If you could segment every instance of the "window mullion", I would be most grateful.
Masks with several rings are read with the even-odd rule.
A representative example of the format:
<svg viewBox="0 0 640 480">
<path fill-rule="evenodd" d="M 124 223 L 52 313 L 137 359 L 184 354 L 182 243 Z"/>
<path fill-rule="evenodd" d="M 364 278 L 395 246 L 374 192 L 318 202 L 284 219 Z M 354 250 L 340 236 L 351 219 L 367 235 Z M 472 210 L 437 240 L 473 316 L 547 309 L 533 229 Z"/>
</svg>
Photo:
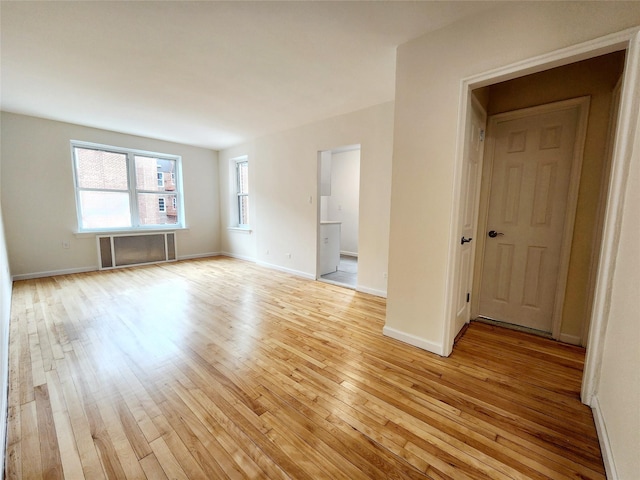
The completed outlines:
<svg viewBox="0 0 640 480">
<path fill-rule="evenodd" d="M 138 202 L 138 197 L 135 166 L 135 154 L 130 152 L 127 155 L 127 163 L 129 187 L 131 222 L 133 228 L 140 226 Z"/>
</svg>

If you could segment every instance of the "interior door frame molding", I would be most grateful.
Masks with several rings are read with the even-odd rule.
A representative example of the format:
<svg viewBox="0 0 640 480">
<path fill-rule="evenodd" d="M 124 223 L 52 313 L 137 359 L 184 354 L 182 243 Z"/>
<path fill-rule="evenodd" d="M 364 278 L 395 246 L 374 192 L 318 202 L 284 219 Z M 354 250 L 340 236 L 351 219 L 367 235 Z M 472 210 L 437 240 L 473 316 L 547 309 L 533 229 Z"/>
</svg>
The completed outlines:
<svg viewBox="0 0 640 480">
<path fill-rule="evenodd" d="M 484 266 L 484 256 L 486 244 L 486 237 L 483 233 L 488 229 L 489 199 L 489 193 L 493 176 L 493 170 L 495 139 L 493 133 L 499 122 L 519 119 L 537 115 L 576 108 L 578 112 L 567 197 L 560 251 L 557 291 L 553 306 L 551 335 L 555 339 L 559 339 L 570 259 L 582 168 L 590 102 L 590 96 L 585 96 L 531 107 L 493 115 L 489 117 L 487 129 L 483 178 L 487 178 L 481 185 L 481 198 L 479 207 L 478 226 L 478 241 L 475 267 L 476 273 L 472 292 L 471 318 L 477 317 L 479 313 L 479 302 L 480 282 Z"/>
<path fill-rule="evenodd" d="M 462 184 L 462 170 L 467 111 L 470 106 L 471 90 L 481 87 L 621 50 L 627 50 L 617 131 L 615 137 L 601 246 L 591 318 L 581 394 L 582 402 L 591 406 L 597 384 L 608 317 L 616 254 L 618 249 L 620 228 L 628 172 L 633 152 L 633 146 L 637 135 L 636 126 L 640 101 L 640 28 L 635 27 L 534 57 L 462 79 L 460 86 L 456 150 L 454 165 L 452 219 L 450 224 L 449 239 L 452 246 L 449 250 L 446 274 L 445 307 L 445 321 L 441 340 L 442 352 L 446 357 L 452 352 L 455 326 L 455 289 L 459 274 L 456 269 L 459 253 L 454 244 L 462 210 L 460 203 Z"/>
</svg>

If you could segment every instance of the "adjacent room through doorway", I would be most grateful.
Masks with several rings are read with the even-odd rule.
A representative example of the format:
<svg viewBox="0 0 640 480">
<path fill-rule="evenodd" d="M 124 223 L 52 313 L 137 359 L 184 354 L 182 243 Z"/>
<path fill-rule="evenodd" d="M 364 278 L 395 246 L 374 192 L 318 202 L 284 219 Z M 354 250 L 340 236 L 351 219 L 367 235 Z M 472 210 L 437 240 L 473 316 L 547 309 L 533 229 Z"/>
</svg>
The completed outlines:
<svg viewBox="0 0 640 480">
<path fill-rule="evenodd" d="M 319 180 L 318 245 L 318 268 L 317 279 L 323 281 L 355 289 L 357 285 L 358 261 L 359 205 L 360 163 L 360 145 L 351 145 L 328 151 L 319 152 L 318 176 Z"/>
</svg>

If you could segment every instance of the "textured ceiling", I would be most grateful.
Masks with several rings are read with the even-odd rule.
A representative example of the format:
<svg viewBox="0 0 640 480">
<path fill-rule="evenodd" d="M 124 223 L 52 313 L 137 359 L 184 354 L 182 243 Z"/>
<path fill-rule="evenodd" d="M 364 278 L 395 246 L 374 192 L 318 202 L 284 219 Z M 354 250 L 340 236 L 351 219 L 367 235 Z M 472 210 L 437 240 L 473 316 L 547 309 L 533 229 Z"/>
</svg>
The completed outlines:
<svg viewBox="0 0 640 480">
<path fill-rule="evenodd" d="M 494 5 L 486 2 L 398 2 L 394 1 L 306 2 L 150 2 L 1 2 L 1 105 L 2 110 L 216 149 L 222 149 L 262 135 L 389 101 L 394 98 L 395 54 L 397 45 Z"/>
</svg>

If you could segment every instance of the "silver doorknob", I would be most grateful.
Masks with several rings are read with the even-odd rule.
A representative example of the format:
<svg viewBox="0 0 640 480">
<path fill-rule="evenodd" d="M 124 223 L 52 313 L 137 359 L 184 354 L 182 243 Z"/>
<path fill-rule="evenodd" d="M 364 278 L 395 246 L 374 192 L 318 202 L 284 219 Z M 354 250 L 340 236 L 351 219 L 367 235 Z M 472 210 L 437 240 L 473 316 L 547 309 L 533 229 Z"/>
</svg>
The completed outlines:
<svg viewBox="0 0 640 480">
<path fill-rule="evenodd" d="M 503 236 L 504 234 L 505 233 L 494 231 L 496 230 L 492 230 L 488 232 L 488 236 L 492 238 L 494 238 L 498 236 Z"/>
</svg>

